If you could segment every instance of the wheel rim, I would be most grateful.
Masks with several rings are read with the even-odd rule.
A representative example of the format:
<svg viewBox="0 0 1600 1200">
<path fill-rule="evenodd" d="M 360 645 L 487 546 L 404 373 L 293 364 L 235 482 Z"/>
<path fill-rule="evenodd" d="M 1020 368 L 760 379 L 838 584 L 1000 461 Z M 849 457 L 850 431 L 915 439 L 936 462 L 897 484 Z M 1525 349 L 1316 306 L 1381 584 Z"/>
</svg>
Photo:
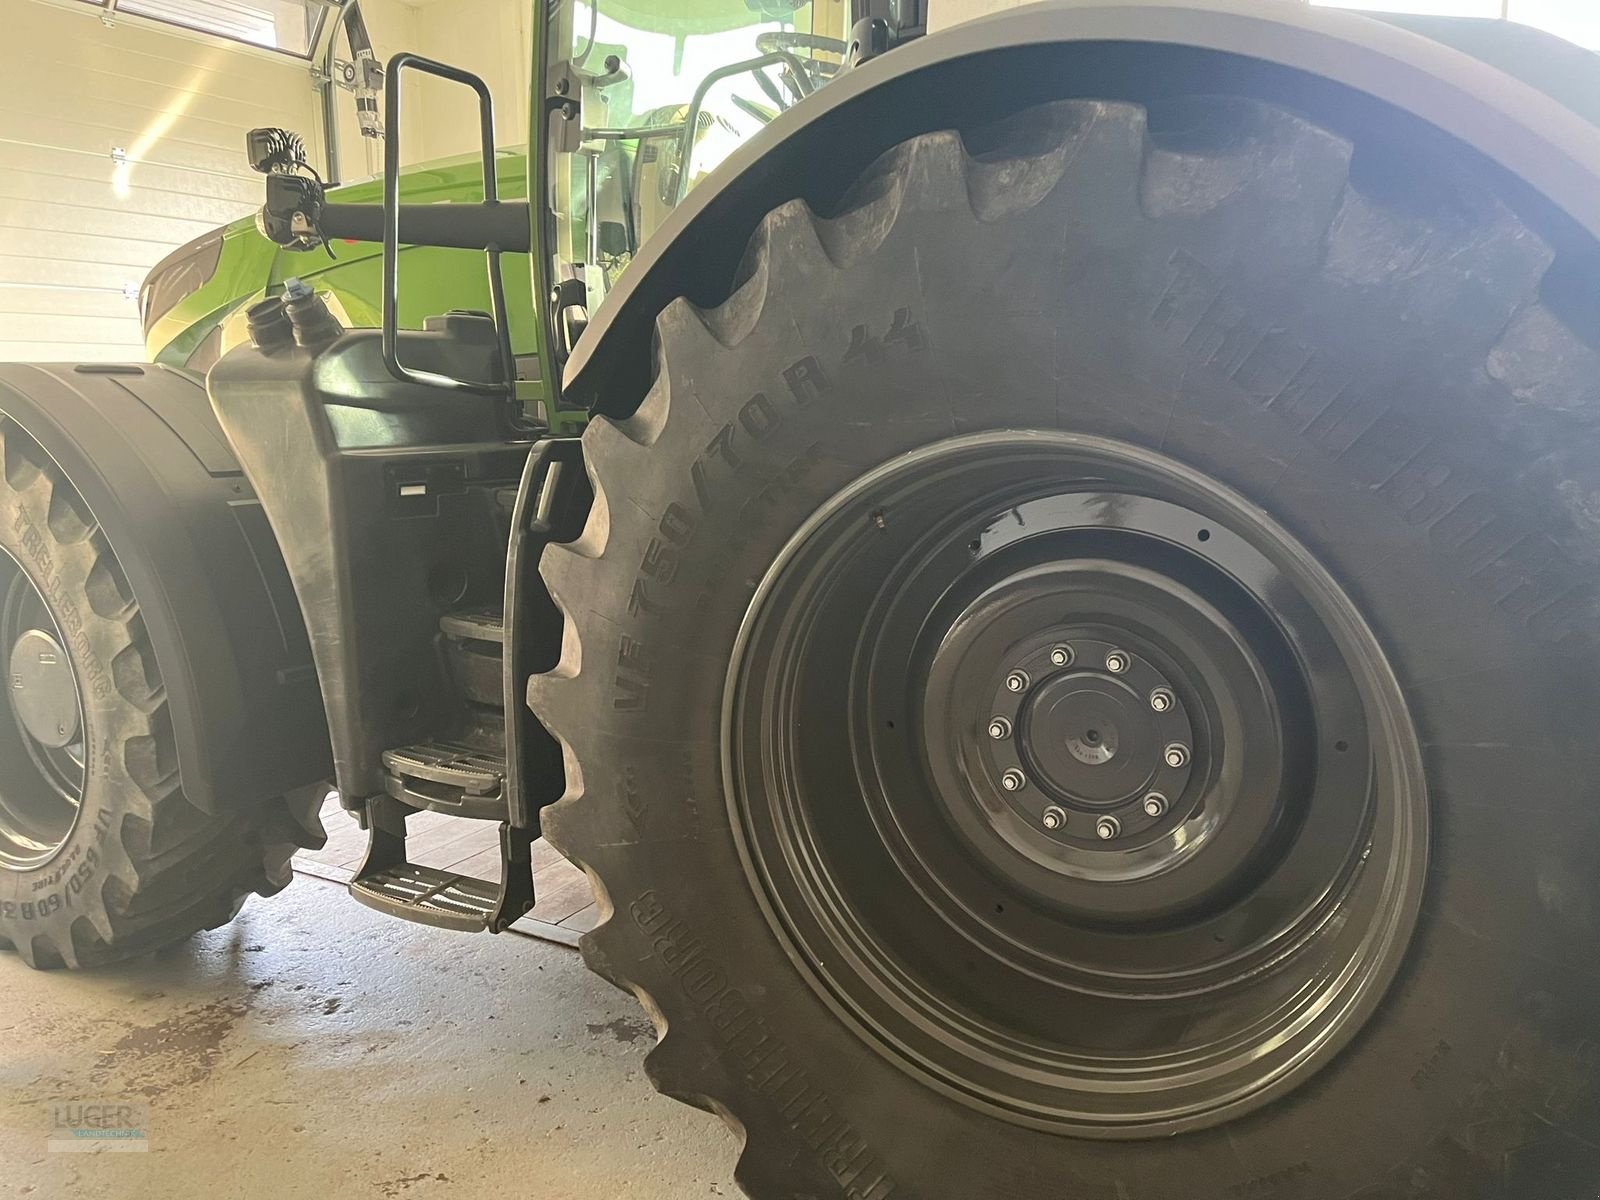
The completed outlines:
<svg viewBox="0 0 1600 1200">
<path fill-rule="evenodd" d="M 39 592 L 10 553 L 0 550 L 0 651 L 7 666 L 6 711 L 0 715 L 0 759 L 7 767 L 0 779 L 0 867 L 17 870 L 32 869 L 45 864 L 61 850 L 76 823 L 84 784 L 87 729 L 84 710 L 62 633 Z"/>
<path fill-rule="evenodd" d="M 785 549 L 758 588 L 733 653 L 723 714 L 727 793 L 745 864 L 769 920 L 811 985 L 876 1050 L 933 1086 L 1012 1121 L 1085 1136 L 1137 1138 L 1217 1123 L 1277 1096 L 1325 1062 L 1370 1015 L 1397 969 L 1416 920 L 1426 866 L 1427 810 L 1418 743 L 1392 672 L 1354 605 L 1297 541 L 1238 495 L 1170 459 L 1129 445 L 1063 434 L 997 433 L 951 439 L 884 465 L 823 506 Z"/>
</svg>

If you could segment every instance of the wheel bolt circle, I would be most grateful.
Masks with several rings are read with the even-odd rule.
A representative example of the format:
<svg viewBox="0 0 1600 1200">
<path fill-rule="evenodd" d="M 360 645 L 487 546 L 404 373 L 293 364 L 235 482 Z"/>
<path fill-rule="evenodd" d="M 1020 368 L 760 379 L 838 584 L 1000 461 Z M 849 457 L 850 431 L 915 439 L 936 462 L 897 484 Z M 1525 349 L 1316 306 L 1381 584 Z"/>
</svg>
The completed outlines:
<svg viewBox="0 0 1600 1200">
<path fill-rule="evenodd" d="M 1167 746 L 1164 752 L 1164 760 L 1168 766 L 1176 769 L 1184 767 L 1189 761 L 1189 752 L 1187 747 L 1177 743 L 1173 743 Z"/>
<path fill-rule="evenodd" d="M 1064 667 L 1071 664 L 1075 656 L 1072 648 L 1063 644 L 1053 647 L 1050 653 L 1050 660 L 1056 667 Z"/>
<path fill-rule="evenodd" d="M 1150 693 L 1149 704 L 1152 710 L 1159 713 L 1169 711 L 1175 703 L 1175 697 L 1169 689 L 1163 688 L 1158 688 Z"/>
<path fill-rule="evenodd" d="M 1159 818 L 1165 814 L 1168 806 L 1166 798 L 1160 793 L 1153 792 L 1146 795 L 1142 802 L 1142 808 L 1146 815 L 1153 818 Z"/>
<path fill-rule="evenodd" d="M 990 737 L 995 740 L 1003 740 L 1011 735 L 1012 727 L 1010 721 L 1003 716 L 995 716 L 988 725 L 988 732 Z"/>
<path fill-rule="evenodd" d="M 1067 816 L 1064 810 L 1056 806 L 1049 806 L 1042 815 L 1041 824 L 1048 830 L 1054 831 L 1060 829 L 1066 824 Z"/>
<path fill-rule="evenodd" d="M 1131 663 L 1127 654 L 1119 650 L 1112 650 L 1106 655 L 1105 666 L 1108 671 L 1114 674 L 1120 674 L 1126 671 Z"/>
<path fill-rule="evenodd" d="M 1007 690 L 1016 693 L 1020 693 L 1028 687 L 1030 680 L 1028 674 L 1021 670 L 1015 670 L 1006 677 L 1005 684 Z"/>
<path fill-rule="evenodd" d="M 1118 836 L 1121 830 L 1120 822 L 1113 816 L 1103 816 L 1097 821 L 1095 828 L 1097 836 L 1102 840 L 1110 840 Z"/>
<path fill-rule="evenodd" d="M 1009 792 L 1019 791 L 1026 786 L 1026 778 L 1020 770 L 1012 768 L 1005 771 L 1001 778 L 1002 787 Z"/>
</svg>

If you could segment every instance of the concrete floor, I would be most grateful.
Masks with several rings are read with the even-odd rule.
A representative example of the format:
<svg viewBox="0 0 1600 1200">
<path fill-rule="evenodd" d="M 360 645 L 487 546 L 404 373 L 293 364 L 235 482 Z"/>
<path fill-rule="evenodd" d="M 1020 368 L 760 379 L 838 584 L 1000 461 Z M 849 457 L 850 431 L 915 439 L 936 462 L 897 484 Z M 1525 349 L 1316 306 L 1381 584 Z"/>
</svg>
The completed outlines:
<svg viewBox="0 0 1600 1200">
<path fill-rule="evenodd" d="M 184 1200 L 318 1196 L 421 1200 L 474 1193 L 541 1200 L 666 1200 L 739 1195 L 730 1181 L 737 1144 L 718 1120 L 656 1096 L 641 1070 L 654 1033 L 636 1003 L 587 972 L 574 950 L 510 933 L 498 937 L 454 933 L 387 919 L 356 904 L 333 882 L 305 876 L 271 901 L 254 897 L 234 924 L 135 965 L 80 974 L 30 971 L 11 953 L 0 958 L 0 1194 L 10 1196 Z M 45 1151 L 50 1104 L 120 1100 L 148 1103 L 149 1153 L 76 1154 Z"/>
</svg>

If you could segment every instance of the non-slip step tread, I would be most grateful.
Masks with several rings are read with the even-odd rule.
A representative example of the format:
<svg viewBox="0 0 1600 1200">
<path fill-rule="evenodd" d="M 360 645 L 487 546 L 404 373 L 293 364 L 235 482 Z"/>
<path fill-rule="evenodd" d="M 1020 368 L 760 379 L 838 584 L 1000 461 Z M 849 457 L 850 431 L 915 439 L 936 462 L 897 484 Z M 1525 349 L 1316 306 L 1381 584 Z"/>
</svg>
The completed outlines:
<svg viewBox="0 0 1600 1200">
<path fill-rule="evenodd" d="M 386 751 L 382 755 L 383 764 L 393 775 L 422 779 L 460 789 L 467 794 L 482 796 L 497 794 L 504 784 L 505 762 L 490 753 L 464 744 L 445 741 L 433 741 Z"/>
<path fill-rule="evenodd" d="M 500 643 L 504 642 L 503 614 L 500 608 L 486 606 L 479 608 L 460 610 L 444 614 L 439 620 L 439 628 L 446 636 L 458 639 Z"/>
<path fill-rule="evenodd" d="M 353 897 L 369 906 L 406 919 L 447 928 L 478 930 L 486 927 L 499 902 L 500 886 L 495 883 L 415 864 L 405 863 L 353 881 L 349 886 Z"/>
</svg>

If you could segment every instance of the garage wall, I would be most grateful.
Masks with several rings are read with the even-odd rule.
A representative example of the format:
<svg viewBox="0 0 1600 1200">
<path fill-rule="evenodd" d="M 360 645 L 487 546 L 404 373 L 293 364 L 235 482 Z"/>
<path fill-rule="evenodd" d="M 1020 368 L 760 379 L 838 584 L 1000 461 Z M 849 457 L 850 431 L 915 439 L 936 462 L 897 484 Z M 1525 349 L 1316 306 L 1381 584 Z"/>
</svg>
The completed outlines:
<svg viewBox="0 0 1600 1200">
<path fill-rule="evenodd" d="M 526 0 L 423 0 L 418 6 L 418 46 L 425 54 L 478 74 L 488 85 L 495 102 L 497 145 L 506 146 L 526 143 L 530 92 L 531 4 Z M 415 89 L 416 102 L 410 104 L 411 125 L 404 136 L 417 138 L 426 159 L 478 150 L 478 119 L 476 97 L 467 89 L 430 79 Z"/>
<path fill-rule="evenodd" d="M 929 30 L 935 32 L 970 19 L 1022 5 L 1030 0 L 928 0 L 927 6 Z"/>
<path fill-rule="evenodd" d="M 261 181 L 243 163 L 243 133 L 255 125 L 281 125 L 313 135 L 321 128 L 317 97 L 305 62 L 124 18 L 108 28 L 94 11 L 38 0 L 0 0 L 4 26 L 0 44 L 0 313 L 0 361 L 101 361 L 144 357 L 135 296 L 146 271 L 173 249 L 216 226 L 251 212 L 260 203 Z M 116 149 L 127 152 L 125 165 L 112 158 Z"/>
<path fill-rule="evenodd" d="M 474 72 L 487 82 L 495 101 L 498 146 L 525 144 L 530 91 L 531 0 L 417 0 L 413 5 L 396 0 L 361 0 L 362 12 L 378 58 L 384 61 L 400 50 L 411 50 Z M 407 165 L 477 150 L 477 101 L 468 89 L 410 73 L 405 79 L 402 130 L 402 159 Z M 361 137 L 350 93 L 339 90 L 335 98 L 339 136 L 341 179 L 347 183 L 379 175 L 382 165 L 382 142 Z M 341 34 L 335 55 L 348 59 L 349 50 Z"/>
<path fill-rule="evenodd" d="M 353 97 L 348 91 L 335 89 L 333 100 L 338 134 L 340 178 L 342 182 L 353 182 L 379 175 L 382 169 L 383 153 L 381 140 L 362 138 L 356 118 Z M 377 57 L 381 63 L 401 50 L 427 51 L 419 44 L 416 8 L 399 0 L 361 0 L 361 11 Z M 341 31 L 336 40 L 335 57 L 348 60 L 351 56 L 346 39 Z M 422 157 L 411 144 L 405 143 L 407 161 L 417 161 Z"/>
</svg>

